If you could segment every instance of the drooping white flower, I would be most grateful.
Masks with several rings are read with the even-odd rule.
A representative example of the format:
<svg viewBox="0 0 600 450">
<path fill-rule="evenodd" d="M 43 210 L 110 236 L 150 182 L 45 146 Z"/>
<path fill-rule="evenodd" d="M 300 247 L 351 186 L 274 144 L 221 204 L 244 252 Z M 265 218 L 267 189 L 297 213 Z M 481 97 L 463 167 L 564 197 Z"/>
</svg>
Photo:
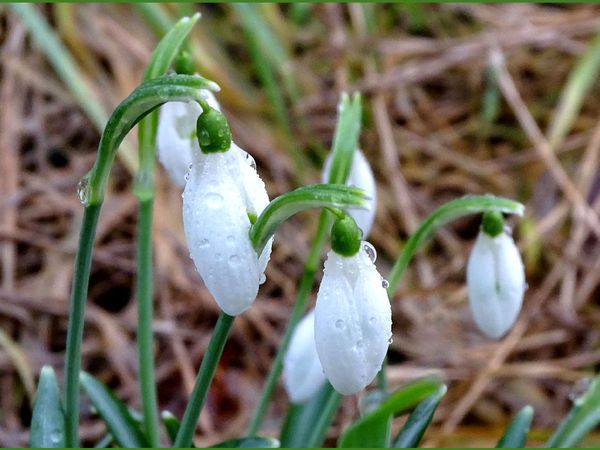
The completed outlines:
<svg viewBox="0 0 600 450">
<path fill-rule="evenodd" d="M 316 394 L 318 390 L 322 387 L 326 380 L 317 352 L 315 341 L 315 317 L 314 310 L 310 310 L 307 314 L 297 325 L 284 358 L 283 373 L 283 378 L 284 386 L 289 397 L 293 403 L 305 403 Z"/>
<path fill-rule="evenodd" d="M 512 237 L 502 231 L 497 237 L 492 237 L 482 230 L 478 236 L 469 258 L 467 269 L 467 282 L 470 306 L 475 322 L 480 330 L 491 338 L 498 338 L 504 335 L 514 323 L 520 311 L 526 286 L 523 263 L 521 257 Z"/>
<path fill-rule="evenodd" d="M 369 235 L 374 221 L 376 210 L 376 182 L 371 168 L 369 163 L 360 149 L 356 149 L 354 153 L 352 165 L 348 175 L 346 184 L 350 186 L 355 186 L 364 190 L 366 195 L 370 198 L 368 206 L 368 209 L 350 209 L 348 212 L 362 231 L 365 238 Z M 331 167 L 332 155 L 330 152 L 324 164 L 322 176 L 322 182 L 327 184 Z"/>
<path fill-rule="evenodd" d="M 199 104 L 194 101 L 188 102 L 167 102 L 160 109 L 157 133 L 157 144 L 158 158 L 174 183 L 182 187 L 185 185 L 185 177 L 189 170 L 189 166 L 192 161 L 192 155 L 198 147 L 198 142 L 196 136 L 196 122 L 202 110 Z M 201 91 L 210 107 L 220 111 L 220 106 L 213 93 L 208 90 Z"/>
<path fill-rule="evenodd" d="M 184 230 L 191 256 L 205 284 L 223 311 L 230 315 L 238 315 L 247 309 L 256 298 L 259 286 L 264 280 L 264 271 L 271 252 L 272 238 L 266 245 L 260 256 L 256 254 L 249 237 L 250 216 L 259 216 L 269 202 L 265 186 L 255 170 L 252 159 L 242 150 L 232 143 L 229 151 L 205 154 L 198 149 L 192 152 L 193 163 L 183 195 L 183 214 Z"/>
<path fill-rule="evenodd" d="M 370 245 L 364 243 L 354 256 L 343 256 L 332 250 L 328 254 L 325 264 L 324 275 L 318 292 L 315 313 L 315 338 L 318 354 L 326 376 L 337 391 L 346 395 L 353 394 L 365 388 L 374 378 L 380 369 L 386 354 L 391 336 L 391 309 L 386 290 L 382 284 L 382 279 L 369 255 Z"/>
</svg>

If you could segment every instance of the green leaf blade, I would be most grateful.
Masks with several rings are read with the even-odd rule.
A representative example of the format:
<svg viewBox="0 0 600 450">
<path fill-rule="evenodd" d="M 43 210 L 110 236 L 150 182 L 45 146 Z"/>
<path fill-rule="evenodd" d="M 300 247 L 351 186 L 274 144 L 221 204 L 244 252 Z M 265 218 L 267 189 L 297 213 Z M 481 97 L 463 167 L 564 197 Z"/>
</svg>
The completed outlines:
<svg viewBox="0 0 600 450">
<path fill-rule="evenodd" d="M 211 448 L 279 448 L 279 443 L 278 439 L 255 436 L 253 437 L 248 437 L 228 440 L 217 444 L 210 447 Z"/>
<path fill-rule="evenodd" d="M 61 448 L 65 446 L 65 425 L 64 414 L 61 402 L 61 396 L 54 370 L 48 366 L 44 366 L 41 371 L 36 397 L 33 409 L 31 425 L 29 446 L 32 448 Z"/>
<path fill-rule="evenodd" d="M 139 427 L 138 423 L 132 416 L 128 410 L 126 405 L 121 401 L 103 384 L 89 374 L 82 372 L 80 376 L 81 385 L 100 416 L 106 424 L 115 441 L 119 446 L 129 448 L 139 448 L 148 446 L 147 440 Z"/>
<path fill-rule="evenodd" d="M 441 385 L 436 392 L 418 404 L 414 411 L 410 415 L 407 421 L 394 440 L 393 448 L 413 448 L 418 446 L 424 434 L 432 419 L 437 407 L 447 391 L 447 386 Z"/>
<path fill-rule="evenodd" d="M 527 405 L 518 413 L 508 426 L 504 434 L 499 441 L 496 448 L 522 448 L 525 446 L 526 440 L 532 421 L 534 411 L 531 406 Z"/>
</svg>

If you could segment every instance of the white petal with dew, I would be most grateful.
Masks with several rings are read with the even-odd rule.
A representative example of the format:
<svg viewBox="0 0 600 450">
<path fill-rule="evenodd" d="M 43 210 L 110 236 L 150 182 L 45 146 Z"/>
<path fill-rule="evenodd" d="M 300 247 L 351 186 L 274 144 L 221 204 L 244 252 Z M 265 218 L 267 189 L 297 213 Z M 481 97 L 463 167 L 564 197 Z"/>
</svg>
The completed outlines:
<svg viewBox="0 0 600 450">
<path fill-rule="evenodd" d="M 512 327 L 521 309 L 526 284 L 522 259 L 512 237 L 503 233 L 496 237 L 491 237 L 482 231 L 478 236 L 468 261 L 467 270 L 467 282 L 470 306 L 474 320 L 480 330 L 491 338 L 500 338 Z"/>
</svg>

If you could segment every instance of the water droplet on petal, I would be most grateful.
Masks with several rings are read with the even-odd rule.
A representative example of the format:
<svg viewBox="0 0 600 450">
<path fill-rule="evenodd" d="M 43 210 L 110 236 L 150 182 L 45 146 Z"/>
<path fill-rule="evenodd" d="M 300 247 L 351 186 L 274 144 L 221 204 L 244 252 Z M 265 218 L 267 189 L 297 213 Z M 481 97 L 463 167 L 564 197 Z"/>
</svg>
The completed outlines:
<svg viewBox="0 0 600 450">
<path fill-rule="evenodd" d="M 206 194 L 204 198 L 206 205 L 210 208 L 218 208 L 222 206 L 223 202 L 223 198 L 220 194 L 213 192 Z"/>
<path fill-rule="evenodd" d="M 388 345 L 391 345 L 393 342 L 393 337 L 390 337 L 388 341 Z"/>
<path fill-rule="evenodd" d="M 210 243 L 208 239 L 204 238 L 201 238 L 199 242 L 199 246 L 202 248 L 208 247 Z"/>
<path fill-rule="evenodd" d="M 335 327 L 338 329 L 343 329 L 344 327 L 344 321 L 340 319 L 338 319 L 335 323 Z"/>
<path fill-rule="evenodd" d="M 255 171 L 258 168 L 254 159 L 247 151 L 245 155 L 246 161 Z"/>
<path fill-rule="evenodd" d="M 264 273 L 263 272 L 260 276 L 259 281 L 259 285 L 261 285 L 266 282 L 266 277 Z"/>
<path fill-rule="evenodd" d="M 382 278 L 381 281 L 382 288 L 387 289 L 389 288 L 389 283 L 386 279 Z"/>
<path fill-rule="evenodd" d="M 368 242 L 365 241 L 363 244 L 363 249 L 364 251 L 370 259 L 372 263 L 375 263 L 377 258 L 377 253 L 373 245 Z"/>
<path fill-rule="evenodd" d="M 240 262 L 240 257 L 237 255 L 231 255 L 229 258 L 230 265 L 238 265 Z"/>
<path fill-rule="evenodd" d="M 363 341 L 362 340 L 358 340 L 355 345 L 356 349 L 359 350 L 357 349 L 362 349 L 363 345 Z"/>
<path fill-rule="evenodd" d="M 85 175 L 79 182 L 77 186 L 77 191 L 80 202 L 85 206 L 89 205 L 88 204 L 89 198 L 89 192 L 90 188 L 89 183 L 89 175 Z"/>
<path fill-rule="evenodd" d="M 377 321 L 376 317 L 373 316 L 369 318 L 369 323 L 372 325 L 376 325 Z"/>
</svg>

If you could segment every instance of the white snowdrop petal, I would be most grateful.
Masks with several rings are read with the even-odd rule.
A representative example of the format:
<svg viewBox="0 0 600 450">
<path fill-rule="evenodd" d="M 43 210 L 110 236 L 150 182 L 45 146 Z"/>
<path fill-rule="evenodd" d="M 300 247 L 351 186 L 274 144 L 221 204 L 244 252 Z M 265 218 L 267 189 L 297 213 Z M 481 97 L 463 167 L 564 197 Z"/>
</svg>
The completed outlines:
<svg viewBox="0 0 600 450">
<path fill-rule="evenodd" d="M 375 218 L 377 196 L 375 179 L 370 165 L 363 153 L 359 148 L 354 152 L 353 161 L 347 180 L 346 184 L 358 187 L 364 190 L 366 194 L 370 199 L 368 209 L 349 209 L 348 212 L 363 232 L 365 238 L 369 235 Z M 322 175 L 322 181 L 327 184 L 331 167 L 332 154 L 329 154 L 324 164 Z"/>
<path fill-rule="evenodd" d="M 196 121 L 202 110 L 199 104 L 193 100 L 189 102 L 168 102 L 161 106 L 159 114 L 159 119 L 157 133 L 157 146 L 158 158 L 174 183 L 182 187 L 186 184 L 185 178 L 192 160 L 193 152 L 199 148 L 196 136 Z M 211 107 L 220 111 L 220 106 L 214 94 L 210 90 L 202 89 L 201 93 Z"/>
<path fill-rule="evenodd" d="M 509 330 L 516 320 L 521 309 L 525 287 L 524 267 L 518 250 L 512 238 L 505 233 L 493 238 L 483 232 L 480 232 L 469 258 L 467 269 L 467 283 L 469 295 L 469 303 L 475 322 L 481 331 L 492 338 L 498 338 L 502 336 Z"/>
<path fill-rule="evenodd" d="M 260 276 L 257 256 L 252 246 L 248 235 L 250 224 L 244 199 L 239 190 L 237 182 L 230 173 L 231 161 L 231 152 L 206 154 L 197 151 L 194 155 L 194 166 L 184 192 L 183 215 L 185 232 L 191 256 L 207 287 L 223 311 L 231 315 L 238 315 L 247 309 L 256 298 Z"/>
<path fill-rule="evenodd" d="M 288 349 L 284 358 L 283 375 L 284 386 L 288 395 L 293 403 L 304 403 L 314 396 L 323 385 L 326 379 L 317 353 L 314 336 L 315 321 L 314 316 L 314 310 L 311 310 L 298 324 L 291 339 Z"/>
<path fill-rule="evenodd" d="M 201 110 L 200 106 L 195 102 L 168 102 L 161 107 L 157 132 L 157 146 L 158 158 L 173 182 L 182 187 L 185 185 L 185 177 L 188 172 L 194 150 L 199 147 L 195 136 L 196 120 Z"/>
<path fill-rule="evenodd" d="M 326 260 L 324 274 L 317 296 L 315 312 L 315 337 L 318 354 L 326 376 L 337 391 L 346 395 L 353 394 L 365 388 L 375 377 L 382 363 L 388 348 L 391 331 L 391 311 L 385 290 L 381 284 L 381 278 L 365 252 L 361 250 L 356 256 L 345 257 L 330 251 Z"/>
</svg>

